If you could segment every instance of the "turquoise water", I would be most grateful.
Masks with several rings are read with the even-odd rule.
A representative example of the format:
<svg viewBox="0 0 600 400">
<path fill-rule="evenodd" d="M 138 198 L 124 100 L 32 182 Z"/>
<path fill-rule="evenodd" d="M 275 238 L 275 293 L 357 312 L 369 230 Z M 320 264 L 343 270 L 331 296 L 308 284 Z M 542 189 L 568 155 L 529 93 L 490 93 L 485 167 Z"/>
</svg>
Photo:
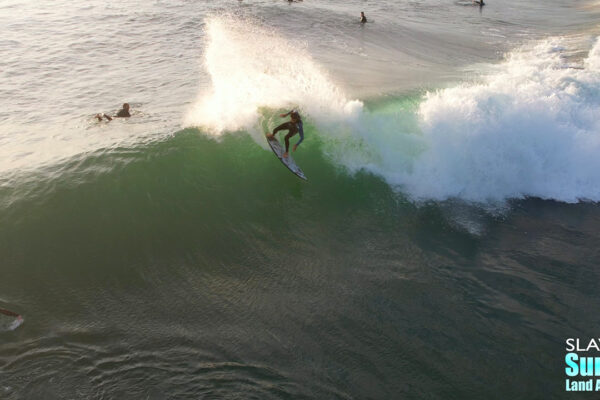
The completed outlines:
<svg viewBox="0 0 600 400">
<path fill-rule="evenodd" d="M 500 399 L 565 398 L 564 342 L 567 337 L 593 337 L 600 327 L 598 286 L 599 200 L 600 47 L 595 36 L 596 5 L 583 2 L 492 2 L 481 10 L 464 2 L 288 2 L 279 1 L 132 3 L 29 3 L 18 0 L 0 5 L 0 18 L 9 29 L 0 31 L 0 43 L 8 52 L 1 64 L 0 178 L 0 307 L 23 314 L 25 322 L 14 330 L 13 319 L 0 314 L 0 399 L 195 399 L 200 398 L 313 399 Z M 306 140 L 293 156 L 310 180 L 306 183 L 290 174 L 270 152 L 262 134 L 283 121 L 276 115 L 290 107 L 299 107 L 305 122 Z M 135 111 L 131 120 L 97 124 L 92 115 L 116 108 L 127 100 Z M 372 22 L 363 27 L 355 22 L 361 9 Z"/>
</svg>

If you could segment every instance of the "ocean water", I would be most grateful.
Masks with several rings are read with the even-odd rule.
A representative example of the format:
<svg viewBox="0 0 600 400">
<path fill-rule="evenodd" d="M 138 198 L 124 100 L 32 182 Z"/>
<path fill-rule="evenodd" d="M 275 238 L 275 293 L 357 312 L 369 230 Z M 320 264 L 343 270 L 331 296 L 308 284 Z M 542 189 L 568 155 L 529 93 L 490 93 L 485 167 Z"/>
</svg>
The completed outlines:
<svg viewBox="0 0 600 400">
<path fill-rule="evenodd" d="M 6 0 L 0 6 L 0 306 L 25 316 L 21 325 L 0 313 L 0 399 L 495 399 L 580 398 L 565 391 L 565 339 L 571 337 L 596 337 L 598 330 L 600 238 L 600 51 L 597 1 L 490 1 L 483 9 L 466 1 L 288 1 L 274 0 L 86 2 Z M 303 116 L 306 138 L 294 157 L 309 179 L 306 183 L 291 175 L 270 152 L 262 134 L 283 121 L 277 114 L 296 106 Z M 93 115 L 117 110 L 124 101 L 132 104 L 132 119 L 98 123 Z M 362 10 L 370 23 L 357 23 Z"/>
</svg>

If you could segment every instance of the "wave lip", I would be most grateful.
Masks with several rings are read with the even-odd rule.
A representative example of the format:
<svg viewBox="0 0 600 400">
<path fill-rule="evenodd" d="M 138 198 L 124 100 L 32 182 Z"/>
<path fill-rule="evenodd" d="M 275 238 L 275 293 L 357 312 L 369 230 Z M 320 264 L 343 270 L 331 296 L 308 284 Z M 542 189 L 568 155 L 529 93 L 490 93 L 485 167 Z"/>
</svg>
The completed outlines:
<svg viewBox="0 0 600 400">
<path fill-rule="evenodd" d="M 226 131 L 255 128 L 260 116 L 259 111 L 261 107 L 276 108 L 287 107 L 291 105 L 301 106 L 303 111 L 317 118 L 329 117 L 333 114 L 345 115 L 355 113 L 363 106 L 360 101 L 349 101 L 344 94 L 312 59 L 302 44 L 290 42 L 284 37 L 269 29 L 261 27 L 259 23 L 232 17 L 221 16 L 209 18 L 207 22 L 207 41 L 203 63 L 210 77 L 211 87 L 207 92 L 201 93 L 198 100 L 189 112 L 184 123 L 188 126 L 201 126 L 217 136 Z"/>
</svg>

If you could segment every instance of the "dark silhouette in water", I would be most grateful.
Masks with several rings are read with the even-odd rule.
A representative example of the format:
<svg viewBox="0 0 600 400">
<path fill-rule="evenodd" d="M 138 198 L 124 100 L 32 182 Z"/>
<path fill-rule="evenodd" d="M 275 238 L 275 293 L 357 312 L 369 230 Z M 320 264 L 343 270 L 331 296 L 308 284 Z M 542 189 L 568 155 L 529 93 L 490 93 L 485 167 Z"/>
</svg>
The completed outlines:
<svg viewBox="0 0 600 400">
<path fill-rule="evenodd" d="M 121 110 L 119 110 L 117 114 L 113 117 L 110 116 L 106 114 L 96 114 L 95 118 L 97 118 L 101 122 L 103 117 L 110 121 L 114 118 L 127 118 L 131 116 L 130 112 L 129 111 L 130 107 L 128 103 L 124 103 Z"/>
<path fill-rule="evenodd" d="M 289 115 L 291 119 L 290 121 L 282 124 L 275 128 L 271 134 L 266 134 L 267 138 L 272 139 L 277 132 L 281 130 L 288 130 L 288 133 L 285 137 L 285 152 L 282 157 L 287 158 L 289 153 L 289 139 L 298 133 L 300 134 L 300 139 L 293 147 L 294 153 L 304 139 L 304 135 L 303 126 L 302 120 L 299 114 L 296 110 L 291 110 L 290 112 L 280 115 L 281 118 L 286 117 Z"/>
<path fill-rule="evenodd" d="M 5 309 L 1 309 L 0 307 L 0 313 L 8 316 L 15 317 L 20 320 L 22 320 L 22 316 L 21 315 L 11 311 Z"/>
<path fill-rule="evenodd" d="M 364 12 L 361 11 L 361 15 L 360 22 L 362 23 L 366 23 L 367 21 L 367 19 L 364 13 Z"/>
</svg>

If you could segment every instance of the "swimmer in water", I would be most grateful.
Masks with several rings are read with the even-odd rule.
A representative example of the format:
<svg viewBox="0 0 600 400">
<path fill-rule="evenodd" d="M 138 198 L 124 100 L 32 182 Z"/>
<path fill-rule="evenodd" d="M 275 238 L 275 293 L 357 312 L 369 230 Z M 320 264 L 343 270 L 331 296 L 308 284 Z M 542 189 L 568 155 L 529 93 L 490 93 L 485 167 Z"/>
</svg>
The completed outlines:
<svg viewBox="0 0 600 400">
<path fill-rule="evenodd" d="M 23 319 L 22 316 L 14 312 L 5 309 L 1 309 L 0 307 L 0 313 L 5 315 L 17 318 L 17 320 L 21 321 Z"/>
<path fill-rule="evenodd" d="M 367 19 L 364 13 L 364 12 L 361 11 L 361 15 L 360 20 L 361 23 L 366 23 L 367 21 Z"/>
<path fill-rule="evenodd" d="M 129 118 L 131 115 L 129 111 L 130 107 L 128 103 L 124 103 L 121 110 L 120 109 L 116 115 L 112 117 L 106 114 L 98 114 L 94 117 L 97 118 L 101 122 L 103 117 L 110 121 L 114 118 Z"/>
</svg>

